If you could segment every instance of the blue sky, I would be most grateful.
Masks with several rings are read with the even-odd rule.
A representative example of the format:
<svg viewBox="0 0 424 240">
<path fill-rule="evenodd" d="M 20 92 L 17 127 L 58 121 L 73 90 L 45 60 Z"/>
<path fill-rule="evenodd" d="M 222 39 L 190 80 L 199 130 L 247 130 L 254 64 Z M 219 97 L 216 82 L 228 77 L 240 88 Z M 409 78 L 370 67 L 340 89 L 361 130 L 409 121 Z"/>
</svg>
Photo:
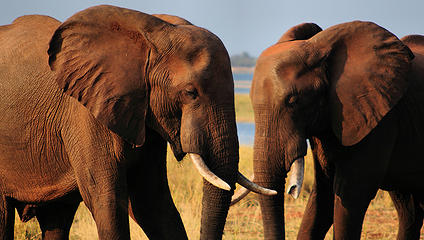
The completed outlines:
<svg viewBox="0 0 424 240">
<path fill-rule="evenodd" d="M 134 9 L 148 13 L 164 13 L 176 15 L 185 18 L 194 24 L 205 28 L 211 31 L 221 38 L 231 55 L 245 51 L 254 56 L 258 56 L 260 52 L 277 41 L 286 30 L 295 25 L 304 22 L 314 22 L 324 28 L 340 23 L 356 20 L 363 20 L 372 21 L 387 29 L 400 37 L 410 34 L 424 34 L 424 0 L 340 0 L 336 1 L 328 0 L 293 0 L 289 1 L 283 0 L 160 0 L 128 0 L 124 1 L 112 0 L 99 1 L 95 0 L 14 0 L 2 5 L 0 11 L 0 25 L 8 24 L 19 16 L 27 14 L 43 14 L 51 16 L 63 21 L 74 13 L 91 6 L 102 4 L 109 4 Z"/>
</svg>

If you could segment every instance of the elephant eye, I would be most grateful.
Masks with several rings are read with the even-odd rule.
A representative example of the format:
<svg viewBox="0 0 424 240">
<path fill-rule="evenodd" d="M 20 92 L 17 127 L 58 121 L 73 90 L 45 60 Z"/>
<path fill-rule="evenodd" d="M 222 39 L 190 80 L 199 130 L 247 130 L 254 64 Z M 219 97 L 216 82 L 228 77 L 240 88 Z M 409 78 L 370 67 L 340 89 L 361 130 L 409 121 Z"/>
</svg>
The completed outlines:
<svg viewBox="0 0 424 240">
<path fill-rule="evenodd" d="M 298 102 L 299 100 L 299 96 L 296 94 L 291 94 L 291 95 L 287 97 L 286 101 L 286 105 L 290 107 L 291 107 L 295 106 Z"/>
<path fill-rule="evenodd" d="M 185 89 L 185 94 L 190 98 L 194 100 L 195 99 L 198 97 L 198 93 L 196 89 L 194 88 L 189 88 Z"/>
</svg>

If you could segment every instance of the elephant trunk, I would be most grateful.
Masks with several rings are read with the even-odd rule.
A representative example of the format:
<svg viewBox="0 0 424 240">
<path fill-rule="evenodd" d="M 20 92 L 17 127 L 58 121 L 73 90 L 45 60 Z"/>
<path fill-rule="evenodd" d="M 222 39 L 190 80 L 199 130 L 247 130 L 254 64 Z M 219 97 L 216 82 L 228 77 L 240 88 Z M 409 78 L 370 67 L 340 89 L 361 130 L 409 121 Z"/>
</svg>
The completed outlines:
<svg viewBox="0 0 424 240">
<path fill-rule="evenodd" d="M 282 154 L 278 153 L 275 149 L 280 149 L 273 147 L 270 143 L 275 142 L 275 138 L 267 137 L 256 137 L 254 147 L 254 168 L 255 182 L 261 186 L 276 190 L 279 194 L 272 196 L 258 195 L 261 208 L 264 231 L 264 239 L 285 239 L 284 208 L 284 189 L 286 173 L 281 166 L 282 158 Z M 260 134 L 256 134 L 256 136 L 260 136 Z"/>
<path fill-rule="evenodd" d="M 223 232 L 225 223 L 238 174 L 239 152 L 239 146 L 235 118 L 235 114 L 233 104 L 229 104 L 212 105 L 201 111 L 209 113 L 206 119 L 183 114 L 181 130 L 182 136 L 182 143 L 183 151 L 187 153 L 198 153 L 208 168 L 202 173 L 203 170 L 198 172 L 203 176 L 203 191 L 201 220 L 200 239 L 222 239 Z M 219 178 L 221 183 L 211 183 L 213 178 Z M 210 171 L 214 176 L 206 173 Z M 224 186 L 228 184 L 229 188 Z"/>
<path fill-rule="evenodd" d="M 220 161 L 215 161 L 211 160 L 210 168 L 216 175 L 230 185 L 231 189 L 230 191 L 224 190 L 213 185 L 204 179 L 203 186 L 202 212 L 201 225 L 201 234 L 200 239 L 221 239 L 222 236 L 231 199 L 234 190 L 238 172 L 238 162 L 239 158 L 238 151 L 238 140 L 235 132 L 232 136 L 226 139 L 222 138 L 217 138 L 216 140 L 221 147 L 215 148 L 212 155 Z"/>
<path fill-rule="evenodd" d="M 200 239 L 222 239 L 222 236 L 225 224 L 230 202 L 233 190 L 229 191 L 223 190 L 216 187 L 212 185 L 204 180 L 203 191 L 202 209 L 201 228 L 201 234 Z"/>
</svg>

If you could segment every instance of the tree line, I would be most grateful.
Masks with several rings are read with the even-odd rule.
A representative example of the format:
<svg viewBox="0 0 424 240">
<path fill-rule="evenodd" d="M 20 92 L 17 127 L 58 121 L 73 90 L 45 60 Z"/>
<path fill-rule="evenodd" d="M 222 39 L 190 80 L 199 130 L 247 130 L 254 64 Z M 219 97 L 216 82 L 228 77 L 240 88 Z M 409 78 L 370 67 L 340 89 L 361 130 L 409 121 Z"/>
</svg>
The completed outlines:
<svg viewBox="0 0 424 240">
<path fill-rule="evenodd" d="M 251 56 L 246 52 L 242 52 L 241 54 L 237 54 L 230 57 L 232 67 L 254 67 L 256 62 L 256 58 L 252 56 Z"/>
</svg>

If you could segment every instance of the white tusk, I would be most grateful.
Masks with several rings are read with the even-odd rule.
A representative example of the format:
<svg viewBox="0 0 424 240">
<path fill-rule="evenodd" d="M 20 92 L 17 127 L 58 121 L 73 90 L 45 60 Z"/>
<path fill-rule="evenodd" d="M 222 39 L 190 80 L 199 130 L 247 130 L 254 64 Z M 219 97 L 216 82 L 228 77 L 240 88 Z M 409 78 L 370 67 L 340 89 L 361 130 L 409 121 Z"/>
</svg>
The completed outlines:
<svg viewBox="0 0 424 240">
<path fill-rule="evenodd" d="M 231 190 L 231 187 L 224 181 L 217 176 L 207 167 L 202 158 L 200 155 L 192 153 L 188 153 L 189 156 L 202 177 L 210 183 L 215 186 L 222 189 L 229 191 Z"/>
<path fill-rule="evenodd" d="M 304 158 L 302 157 L 297 159 L 296 159 L 292 165 L 291 170 L 291 174 L 288 183 L 287 193 L 291 195 L 294 199 L 297 199 L 301 191 L 304 175 Z"/>
<path fill-rule="evenodd" d="M 231 200 L 230 206 L 231 206 L 237 203 L 250 193 L 250 190 L 245 188 L 244 188 L 237 190 L 236 194 L 235 192 Z"/>
<path fill-rule="evenodd" d="M 276 195 L 277 191 L 264 188 L 254 183 L 245 177 L 240 173 L 238 175 L 237 183 L 238 183 L 245 188 L 243 188 L 238 190 L 234 194 L 231 200 L 230 206 L 234 205 L 235 204 L 241 200 L 246 196 L 247 196 L 250 191 L 265 195 Z M 252 181 L 254 179 L 254 175 L 252 175 L 251 177 Z"/>
<path fill-rule="evenodd" d="M 244 176 L 239 172 L 238 174 L 237 181 L 240 185 L 256 193 L 257 193 L 270 196 L 273 195 L 277 195 L 277 191 L 265 188 L 258 185 L 252 182 Z"/>
</svg>

